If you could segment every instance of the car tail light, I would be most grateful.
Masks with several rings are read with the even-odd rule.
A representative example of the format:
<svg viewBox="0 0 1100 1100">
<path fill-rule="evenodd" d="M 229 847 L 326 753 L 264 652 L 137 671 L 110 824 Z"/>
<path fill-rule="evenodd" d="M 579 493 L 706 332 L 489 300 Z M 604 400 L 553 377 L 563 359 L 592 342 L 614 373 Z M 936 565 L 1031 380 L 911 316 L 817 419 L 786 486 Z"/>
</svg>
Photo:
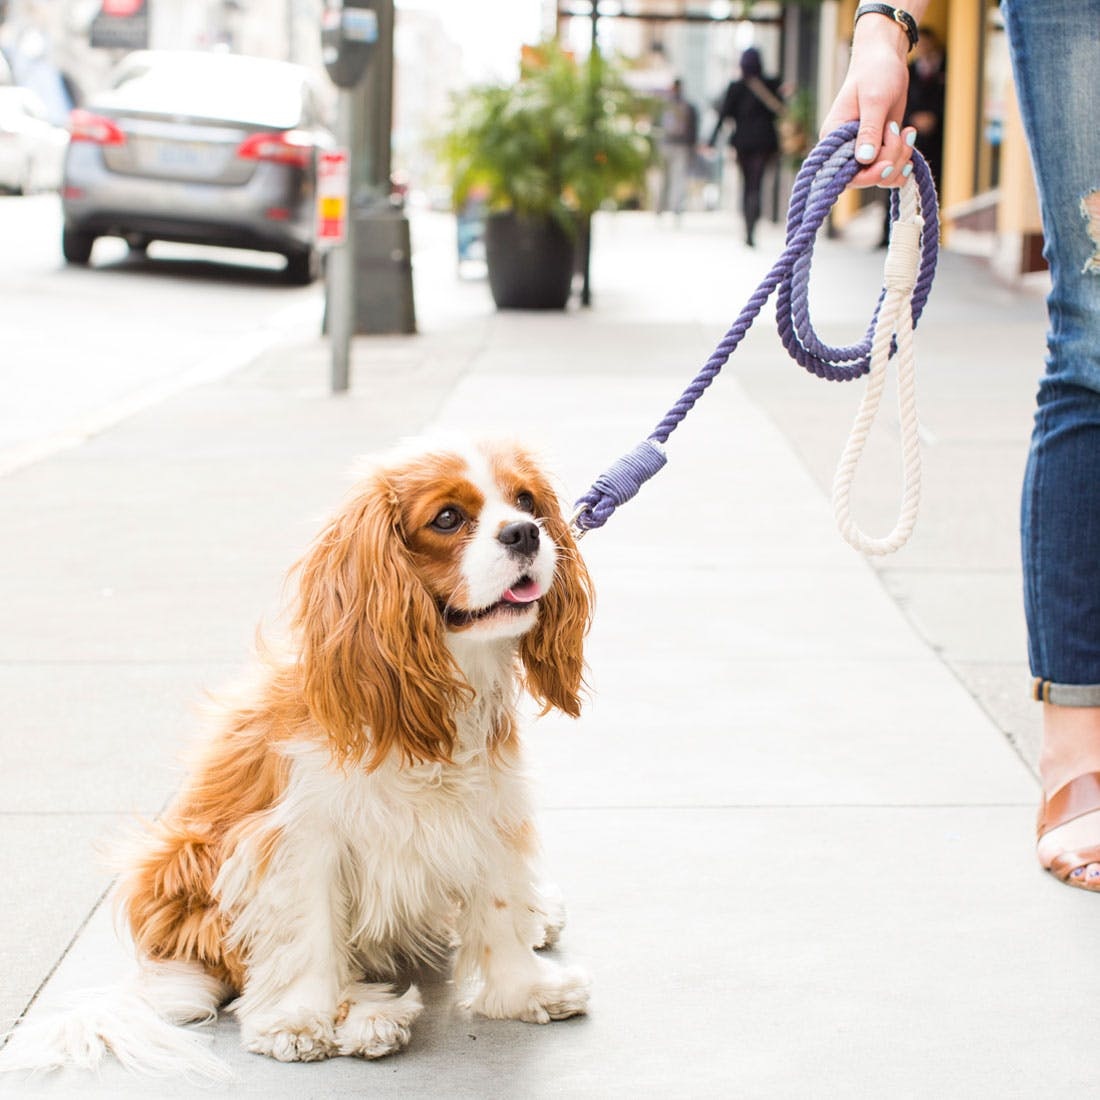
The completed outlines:
<svg viewBox="0 0 1100 1100">
<path fill-rule="evenodd" d="M 277 132 L 264 132 L 253 134 L 242 141 L 237 150 L 237 156 L 242 158 L 290 165 L 302 168 L 308 167 L 312 161 L 313 147 L 309 135 L 301 131 L 293 130 Z"/>
<path fill-rule="evenodd" d="M 69 122 L 70 139 L 74 142 L 85 141 L 103 145 L 125 145 L 126 137 L 122 130 L 111 120 L 78 107 L 70 113 Z"/>
</svg>

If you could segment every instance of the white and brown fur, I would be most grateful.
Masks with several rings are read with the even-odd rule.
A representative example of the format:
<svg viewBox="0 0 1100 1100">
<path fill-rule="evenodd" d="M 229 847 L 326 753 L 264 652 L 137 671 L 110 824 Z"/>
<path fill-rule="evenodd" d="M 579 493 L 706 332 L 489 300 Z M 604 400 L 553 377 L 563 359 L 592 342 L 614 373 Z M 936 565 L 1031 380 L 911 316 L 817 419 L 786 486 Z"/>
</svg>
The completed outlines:
<svg viewBox="0 0 1100 1100">
<path fill-rule="evenodd" d="M 583 643 L 591 611 L 591 585 L 546 476 L 529 453 L 510 443 L 406 450 L 374 465 L 299 562 L 290 656 L 267 659 L 256 689 L 224 714 L 170 808 L 135 843 L 120 877 L 116 899 L 139 955 L 139 976 L 112 1001 L 86 1010 L 84 1032 L 74 1021 L 18 1030 L 5 1056 L 9 1068 L 94 1062 L 106 1048 L 136 1068 L 158 1071 L 180 1062 L 202 1072 L 216 1072 L 201 1044 L 173 1024 L 212 1017 L 233 996 L 244 1048 L 286 1061 L 311 1061 L 338 1055 L 377 1057 L 402 1048 L 422 1007 L 415 985 L 399 993 L 390 982 L 404 962 L 437 959 L 454 944 L 454 978 L 469 987 L 471 1008 L 488 1016 L 544 1022 L 585 1012 L 587 976 L 534 953 L 557 935 L 562 917 L 535 884 L 536 831 L 521 759 L 515 705 L 523 687 L 545 708 L 578 715 Z"/>
</svg>

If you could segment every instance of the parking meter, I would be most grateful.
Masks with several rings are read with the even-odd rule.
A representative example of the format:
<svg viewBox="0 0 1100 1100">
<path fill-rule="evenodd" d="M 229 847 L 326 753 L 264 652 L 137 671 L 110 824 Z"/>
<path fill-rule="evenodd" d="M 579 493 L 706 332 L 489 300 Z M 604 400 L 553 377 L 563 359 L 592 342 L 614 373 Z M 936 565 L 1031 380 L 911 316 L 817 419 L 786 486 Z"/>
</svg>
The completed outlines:
<svg viewBox="0 0 1100 1100">
<path fill-rule="evenodd" d="M 321 21 L 322 59 L 330 78 L 337 87 L 344 89 L 354 88 L 364 76 L 372 49 L 379 36 L 378 16 L 370 0 L 325 0 Z"/>
</svg>

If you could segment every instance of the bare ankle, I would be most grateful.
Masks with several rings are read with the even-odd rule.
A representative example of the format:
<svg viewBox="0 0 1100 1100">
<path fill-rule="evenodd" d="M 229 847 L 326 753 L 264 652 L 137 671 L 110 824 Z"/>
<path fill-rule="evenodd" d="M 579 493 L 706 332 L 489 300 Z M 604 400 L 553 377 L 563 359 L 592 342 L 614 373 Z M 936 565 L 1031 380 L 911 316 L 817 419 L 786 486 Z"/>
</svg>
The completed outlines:
<svg viewBox="0 0 1100 1100">
<path fill-rule="evenodd" d="M 1044 791 L 1049 795 L 1078 775 L 1100 770 L 1100 707 L 1067 707 L 1043 703 L 1043 735 L 1039 763 L 1040 774 Z"/>
</svg>

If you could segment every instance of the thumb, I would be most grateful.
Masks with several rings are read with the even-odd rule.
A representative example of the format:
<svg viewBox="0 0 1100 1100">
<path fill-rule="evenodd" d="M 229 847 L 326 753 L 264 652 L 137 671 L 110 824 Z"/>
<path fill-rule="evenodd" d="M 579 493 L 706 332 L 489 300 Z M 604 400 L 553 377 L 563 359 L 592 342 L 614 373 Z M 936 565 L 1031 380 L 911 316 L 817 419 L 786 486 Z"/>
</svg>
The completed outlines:
<svg viewBox="0 0 1100 1100">
<path fill-rule="evenodd" d="M 876 160 L 883 145 L 883 138 L 887 117 L 887 108 L 880 102 L 876 104 L 863 104 L 859 117 L 860 124 L 855 141 L 855 160 L 868 165 Z"/>
</svg>

